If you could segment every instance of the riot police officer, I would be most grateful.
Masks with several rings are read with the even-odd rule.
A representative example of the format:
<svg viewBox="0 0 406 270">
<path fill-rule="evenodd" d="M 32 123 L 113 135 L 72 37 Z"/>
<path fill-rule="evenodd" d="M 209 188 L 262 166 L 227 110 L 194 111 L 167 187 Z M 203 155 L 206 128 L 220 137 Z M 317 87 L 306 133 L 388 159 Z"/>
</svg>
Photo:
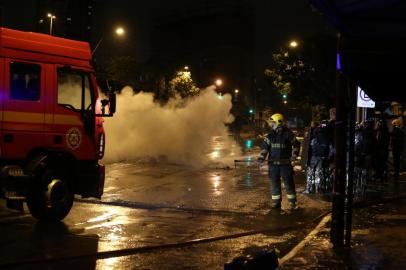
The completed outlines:
<svg viewBox="0 0 406 270">
<path fill-rule="evenodd" d="M 319 126 L 315 128 L 312 140 L 310 142 L 310 162 L 308 167 L 306 176 L 307 180 L 306 187 L 304 193 L 313 193 L 322 191 L 323 192 L 328 191 L 331 187 L 330 174 L 329 170 L 330 166 L 330 162 L 332 158 L 333 154 L 333 147 L 329 130 L 328 122 L 324 119 Z"/>
<path fill-rule="evenodd" d="M 291 209 L 297 209 L 296 200 L 296 191 L 293 176 L 293 169 L 290 161 L 297 156 L 299 152 L 300 144 L 291 130 L 284 125 L 284 118 L 282 114 L 278 113 L 272 115 L 267 121 L 273 130 L 266 136 L 262 145 L 260 154 L 258 158 L 258 162 L 263 162 L 268 156 L 269 174 L 272 199 L 272 209 L 281 209 L 281 203 L 282 199 L 281 192 L 281 176 L 283 178 L 287 194 L 287 198 Z"/>
<path fill-rule="evenodd" d="M 362 127 L 361 134 L 362 138 L 361 151 L 363 168 L 367 173 L 368 177 L 366 178 L 371 178 L 370 172 L 373 167 L 373 163 L 376 156 L 376 145 L 377 145 L 374 129 L 374 120 L 372 119 L 367 119 L 366 121 L 362 123 Z"/>
<path fill-rule="evenodd" d="M 393 159 L 394 175 L 395 180 L 399 177 L 400 165 L 401 156 L 404 148 L 404 137 L 405 135 L 401 128 L 401 121 L 398 119 L 396 119 L 392 121 L 393 129 L 391 133 L 390 134 L 390 142 L 392 150 Z"/>
<path fill-rule="evenodd" d="M 375 134 L 376 145 L 375 146 L 376 148 L 374 162 L 375 170 L 375 174 L 376 180 L 380 179 L 382 183 L 387 181 L 387 164 L 389 152 L 389 148 L 390 138 L 389 130 L 386 124 L 383 120 L 379 120 L 376 125 Z"/>
</svg>

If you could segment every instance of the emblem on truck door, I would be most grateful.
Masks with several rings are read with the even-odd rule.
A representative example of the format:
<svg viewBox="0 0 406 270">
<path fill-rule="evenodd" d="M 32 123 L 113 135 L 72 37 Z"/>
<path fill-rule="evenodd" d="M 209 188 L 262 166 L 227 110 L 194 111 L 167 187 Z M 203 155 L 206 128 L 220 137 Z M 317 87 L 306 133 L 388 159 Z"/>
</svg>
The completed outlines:
<svg viewBox="0 0 406 270">
<path fill-rule="evenodd" d="M 67 146 L 73 150 L 76 150 L 80 146 L 82 138 L 82 136 L 79 129 L 74 127 L 69 129 L 66 135 L 66 142 Z"/>
</svg>

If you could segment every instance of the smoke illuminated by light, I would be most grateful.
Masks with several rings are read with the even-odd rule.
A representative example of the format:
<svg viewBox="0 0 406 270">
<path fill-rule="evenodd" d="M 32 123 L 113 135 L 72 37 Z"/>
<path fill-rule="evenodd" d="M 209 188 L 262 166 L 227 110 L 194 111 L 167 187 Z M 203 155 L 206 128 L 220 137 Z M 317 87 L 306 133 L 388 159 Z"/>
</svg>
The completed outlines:
<svg viewBox="0 0 406 270">
<path fill-rule="evenodd" d="M 234 120 L 230 112 L 232 106 L 231 95 L 227 94 L 220 101 L 213 88 L 203 90 L 201 94 L 188 100 L 172 100 L 165 106 L 155 103 L 152 93 L 139 93 L 134 95 L 131 88 L 126 87 L 117 98 L 117 112 L 114 117 L 105 119 L 106 139 L 106 148 L 105 161 L 112 162 L 134 160 L 144 157 L 150 157 L 162 161 L 186 164 L 201 165 L 211 161 L 218 156 L 220 152 L 209 153 L 213 152 L 211 142 L 213 136 L 219 136 L 225 139 L 224 145 L 232 145 L 226 125 Z M 239 150 L 233 149 L 233 156 Z"/>
<path fill-rule="evenodd" d="M 221 156 L 220 150 L 216 149 L 211 153 L 211 156 L 212 160 L 215 160 L 220 158 Z"/>
</svg>

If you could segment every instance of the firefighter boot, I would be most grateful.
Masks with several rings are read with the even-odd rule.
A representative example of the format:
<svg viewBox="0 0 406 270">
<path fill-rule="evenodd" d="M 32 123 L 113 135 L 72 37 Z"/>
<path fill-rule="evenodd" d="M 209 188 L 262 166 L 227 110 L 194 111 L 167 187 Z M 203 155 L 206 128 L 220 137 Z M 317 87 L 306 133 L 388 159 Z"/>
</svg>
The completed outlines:
<svg viewBox="0 0 406 270">
<path fill-rule="evenodd" d="M 281 202 L 279 201 L 272 201 L 272 202 L 271 206 L 272 210 L 281 210 Z"/>
<path fill-rule="evenodd" d="M 295 202 L 289 202 L 289 208 L 292 210 L 297 210 L 298 208 L 297 203 Z"/>
</svg>

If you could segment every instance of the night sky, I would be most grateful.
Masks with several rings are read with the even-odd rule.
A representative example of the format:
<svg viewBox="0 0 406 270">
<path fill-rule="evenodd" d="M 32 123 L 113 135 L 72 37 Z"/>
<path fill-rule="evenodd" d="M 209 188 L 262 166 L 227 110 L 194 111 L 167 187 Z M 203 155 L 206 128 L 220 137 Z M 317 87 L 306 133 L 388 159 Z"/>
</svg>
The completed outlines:
<svg viewBox="0 0 406 270">
<path fill-rule="evenodd" d="M 174 0 L 170 1 L 160 0 L 117 0 L 113 1 L 95 0 L 92 12 L 93 22 L 90 40 L 93 49 L 100 39 L 104 39 L 98 48 L 95 57 L 100 66 L 107 66 L 110 60 L 120 55 L 130 55 L 139 63 L 154 64 L 160 68 L 168 70 L 191 64 L 200 87 L 204 87 L 212 81 L 212 77 L 217 74 L 234 83 L 227 86 L 246 89 L 263 88 L 265 84 L 255 86 L 253 81 L 259 81 L 275 50 L 286 46 L 291 39 L 299 40 L 321 33 L 334 35 L 335 32 L 318 12 L 314 11 L 307 0 Z M 55 35 L 67 37 L 62 23 L 67 21 L 63 14 L 58 14 L 57 7 L 68 5 L 69 1 L 65 0 L 5 0 L 0 0 L 0 7 L 3 7 L 2 20 L 4 26 L 27 31 L 47 30 L 46 10 L 48 5 L 54 10 L 57 17 L 54 27 Z M 38 28 L 35 12 L 36 3 L 41 3 L 43 9 L 38 13 L 44 13 L 44 23 Z M 126 28 L 126 36 L 118 39 L 114 34 L 114 30 L 118 25 Z M 213 9 L 224 9 L 216 15 Z M 169 59 L 176 60 L 171 63 L 163 63 Z M 227 18 L 227 12 L 235 12 Z M 20 10 L 21 5 L 27 7 Z M 184 23 L 185 31 L 181 31 Z"/>
<path fill-rule="evenodd" d="M 169 17 L 173 14 L 201 10 L 210 5 L 239 5 L 252 10 L 254 22 L 254 41 L 256 58 L 262 58 L 275 48 L 292 38 L 300 39 L 302 37 L 322 32 L 334 33 L 322 16 L 312 9 L 307 0 L 196 0 L 173 0 L 169 1 L 161 0 L 117 0 L 113 1 L 103 0 L 97 0 L 94 9 L 92 39 L 93 47 L 102 36 L 108 40 L 115 26 L 122 25 L 126 28 L 127 34 L 126 42 L 135 57 L 141 62 L 148 61 L 150 57 L 152 40 L 151 33 L 157 18 Z M 3 7 L 2 14 L 2 24 L 7 27 L 29 31 L 35 31 L 36 27 L 35 10 L 36 2 L 44 4 L 48 1 L 7 0 L 0 0 L 0 7 Z M 109 47 L 117 45 L 113 39 L 113 44 L 106 44 L 100 48 L 100 51 L 115 52 Z M 51 12 L 53 7 L 69 1 L 60 1 L 54 0 L 49 2 Z M 55 23 L 55 29 L 64 18 L 59 17 Z"/>
<path fill-rule="evenodd" d="M 307 0 L 264 0 L 242 1 L 218 0 L 214 1 L 206 0 L 196 0 L 192 1 L 180 0 L 165 1 L 161 0 L 137 1 L 115 0 L 117 1 L 106 1 L 102 9 L 95 13 L 96 29 L 94 36 L 100 36 L 99 28 L 106 32 L 116 25 L 124 25 L 128 32 L 128 38 L 134 47 L 135 57 L 142 61 L 148 60 L 150 54 L 151 40 L 151 30 L 154 23 L 154 19 L 161 16 L 170 14 L 178 10 L 191 10 L 205 7 L 209 2 L 221 3 L 240 2 L 244 5 L 252 9 L 254 14 L 255 40 L 255 50 L 256 56 L 260 58 L 269 53 L 269 51 L 279 46 L 287 40 L 294 38 L 299 39 L 302 37 L 312 35 L 318 33 L 333 33 L 332 29 L 328 27 L 323 17 L 315 11 L 313 11 Z"/>
</svg>

